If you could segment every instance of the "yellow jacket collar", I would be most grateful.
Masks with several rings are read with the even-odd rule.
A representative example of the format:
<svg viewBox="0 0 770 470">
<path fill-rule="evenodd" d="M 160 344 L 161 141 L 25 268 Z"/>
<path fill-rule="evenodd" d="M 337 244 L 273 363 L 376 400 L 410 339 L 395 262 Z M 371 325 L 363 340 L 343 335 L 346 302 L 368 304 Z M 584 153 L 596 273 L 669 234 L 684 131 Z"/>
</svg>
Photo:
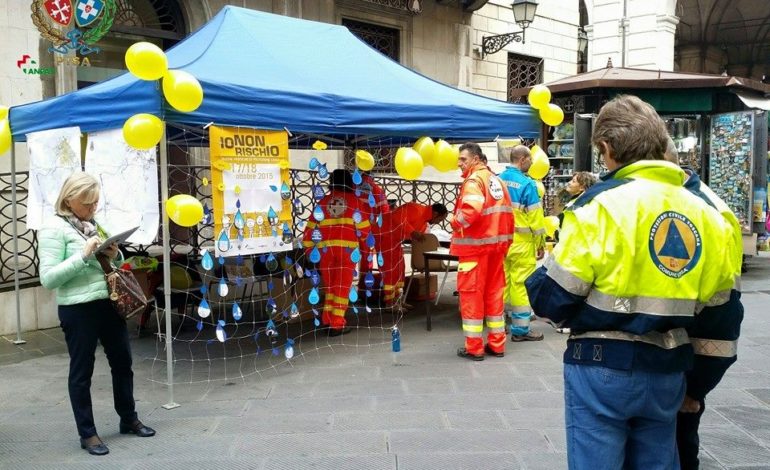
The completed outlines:
<svg viewBox="0 0 770 470">
<path fill-rule="evenodd" d="M 678 166 L 670 162 L 663 160 L 641 160 L 626 165 L 606 175 L 603 179 L 622 179 L 626 178 L 635 179 L 646 179 L 682 186 L 687 179 L 687 174 Z"/>
</svg>

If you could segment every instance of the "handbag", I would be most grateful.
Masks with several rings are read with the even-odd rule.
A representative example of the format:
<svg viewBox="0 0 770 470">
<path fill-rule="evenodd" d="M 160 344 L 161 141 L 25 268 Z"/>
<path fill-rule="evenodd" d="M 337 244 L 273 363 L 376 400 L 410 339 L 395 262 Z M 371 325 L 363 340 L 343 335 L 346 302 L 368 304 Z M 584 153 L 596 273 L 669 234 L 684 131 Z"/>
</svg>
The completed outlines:
<svg viewBox="0 0 770 470">
<path fill-rule="evenodd" d="M 109 294 L 109 299 L 118 315 L 123 319 L 127 319 L 146 309 L 149 303 L 145 296 L 143 291 L 131 270 L 119 268 L 114 268 L 107 257 L 103 255 L 96 256 L 104 272 Z"/>
</svg>

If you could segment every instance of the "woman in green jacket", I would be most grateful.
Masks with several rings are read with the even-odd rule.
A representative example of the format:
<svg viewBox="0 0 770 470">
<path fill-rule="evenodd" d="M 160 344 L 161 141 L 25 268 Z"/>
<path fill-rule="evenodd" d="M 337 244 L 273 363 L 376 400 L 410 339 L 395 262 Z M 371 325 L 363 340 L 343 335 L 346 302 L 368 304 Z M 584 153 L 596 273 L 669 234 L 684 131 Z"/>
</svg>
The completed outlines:
<svg viewBox="0 0 770 470">
<path fill-rule="evenodd" d="M 130 433 L 143 437 L 153 436 L 156 432 L 138 420 L 133 395 L 133 377 L 131 352 L 125 320 L 118 315 L 108 299 L 108 291 L 103 271 L 95 257 L 95 251 L 106 235 L 93 219 L 99 199 L 99 184 L 93 176 L 83 172 L 77 172 L 70 176 L 64 183 L 55 205 L 56 215 L 38 232 L 38 251 L 40 279 L 44 287 L 56 290 L 58 314 L 70 357 L 70 365 L 68 381 L 69 394 L 82 447 L 93 455 L 106 455 L 110 450 L 98 436 L 94 423 L 90 390 L 97 340 L 103 345 L 111 370 L 113 386 L 114 406 L 120 418 L 119 430 L 122 435 Z M 117 246 L 113 245 L 102 252 L 111 259 L 115 259 L 119 253 Z"/>
</svg>

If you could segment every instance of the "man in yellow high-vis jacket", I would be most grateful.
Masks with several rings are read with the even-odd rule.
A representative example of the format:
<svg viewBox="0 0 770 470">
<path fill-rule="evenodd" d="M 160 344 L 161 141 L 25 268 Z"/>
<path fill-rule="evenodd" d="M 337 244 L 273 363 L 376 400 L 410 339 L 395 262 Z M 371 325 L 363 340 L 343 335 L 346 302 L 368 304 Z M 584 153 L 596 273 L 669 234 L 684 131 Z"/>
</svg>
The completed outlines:
<svg viewBox="0 0 770 470">
<path fill-rule="evenodd" d="M 694 351 L 686 329 L 699 329 L 703 333 L 735 327 L 736 317 L 729 315 L 716 315 L 707 322 L 697 311 L 726 302 L 736 280 L 731 266 L 734 240 L 732 229 L 716 209 L 683 187 L 687 176 L 678 166 L 663 160 L 667 137 L 665 125 L 652 107 L 635 97 L 618 96 L 604 106 L 597 118 L 592 139 L 610 172 L 578 199 L 565 214 L 560 241 L 545 266 L 539 269 L 525 282 L 534 310 L 571 330 L 564 357 L 565 410 L 569 469 L 620 469 L 679 468 L 676 446 L 676 418 L 685 396 L 685 371 L 692 367 Z"/>
</svg>

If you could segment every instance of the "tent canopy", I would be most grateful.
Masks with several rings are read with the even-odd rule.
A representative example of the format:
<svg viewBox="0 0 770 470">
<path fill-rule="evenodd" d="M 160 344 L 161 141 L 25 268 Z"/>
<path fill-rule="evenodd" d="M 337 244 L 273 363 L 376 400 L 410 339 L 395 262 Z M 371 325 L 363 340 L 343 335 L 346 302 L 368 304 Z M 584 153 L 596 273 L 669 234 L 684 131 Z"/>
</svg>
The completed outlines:
<svg viewBox="0 0 770 470">
<path fill-rule="evenodd" d="M 137 113 L 152 113 L 167 122 L 198 126 L 211 123 L 269 129 L 287 129 L 293 133 L 335 137 L 364 147 L 370 141 L 381 144 L 388 139 L 404 141 L 427 135 L 455 140 L 492 140 L 499 136 L 533 138 L 539 135 L 539 122 L 531 108 L 484 97 L 453 88 L 416 73 L 374 50 L 342 26 L 297 19 L 227 5 L 199 30 L 166 52 L 170 68 L 188 71 L 201 82 L 204 92 L 204 102 L 194 113 L 178 113 L 164 102 L 158 81 L 142 81 L 128 73 L 62 96 L 11 108 L 10 121 L 14 141 L 25 141 L 27 133 L 56 128 L 79 126 L 85 132 L 120 128 L 127 118 Z"/>
</svg>

